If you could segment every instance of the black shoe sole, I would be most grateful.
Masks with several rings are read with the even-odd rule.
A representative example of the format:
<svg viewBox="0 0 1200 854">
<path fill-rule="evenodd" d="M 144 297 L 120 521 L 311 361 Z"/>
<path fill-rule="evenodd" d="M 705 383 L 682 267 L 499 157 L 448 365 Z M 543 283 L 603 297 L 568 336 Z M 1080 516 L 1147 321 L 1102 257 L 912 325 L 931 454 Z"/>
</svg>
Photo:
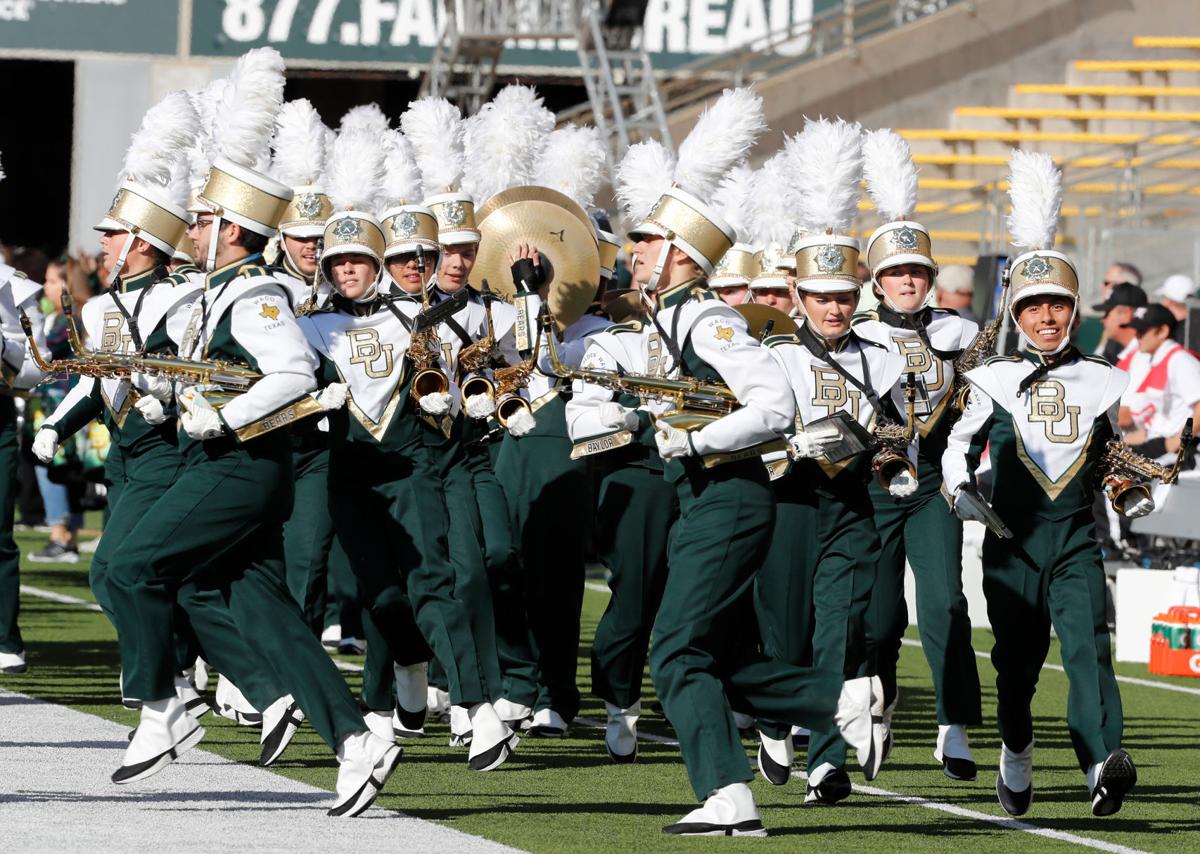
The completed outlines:
<svg viewBox="0 0 1200 854">
<path fill-rule="evenodd" d="M 944 775 L 948 778 L 957 781 L 975 781 L 977 776 L 977 767 L 973 761 L 959 758 L 943 757 L 942 766 Z"/>
<path fill-rule="evenodd" d="M 394 756 L 389 762 L 387 753 L 380 762 L 386 767 L 381 768 L 378 764 L 356 794 L 343 803 L 335 806 L 328 811 L 327 815 L 335 817 L 356 817 L 370 807 L 395 770 L 403 756 L 403 749 L 394 746 Z M 380 779 L 376 779 L 376 772 L 380 773 Z"/>
<path fill-rule="evenodd" d="M 152 758 L 133 765 L 121 767 L 111 775 L 112 782 L 116 784 L 127 784 L 150 777 L 196 745 L 203 737 L 206 731 L 201 727 L 197 726 L 170 749 Z"/>
<path fill-rule="evenodd" d="M 427 710 L 423 707 L 420 711 L 412 712 L 405 710 L 402 706 L 396 705 L 396 712 L 400 722 L 400 729 L 406 730 L 410 732 L 422 732 L 427 718 Z"/>
<path fill-rule="evenodd" d="M 304 719 L 296 714 L 299 708 L 297 703 L 292 702 L 287 708 L 283 716 L 268 735 L 262 744 L 260 756 L 260 765 L 267 768 L 274 763 L 286 748 L 302 723 Z"/>
<path fill-rule="evenodd" d="M 25 673 L 29 669 L 27 664 L 22 665 L 14 665 L 0 668 L 0 673 L 16 675 Z"/>
<path fill-rule="evenodd" d="M 826 776 L 818 786 L 809 786 L 806 794 L 816 794 L 816 804 L 832 806 L 849 797 L 852 791 L 852 785 L 849 777 L 844 770 L 838 769 Z"/>
<path fill-rule="evenodd" d="M 527 734 L 534 737 L 553 738 L 562 738 L 566 736 L 566 730 L 555 727 L 538 726 L 534 726 L 527 729 Z"/>
<path fill-rule="evenodd" d="M 487 772 L 493 770 L 501 765 L 511 756 L 513 751 L 510 745 L 511 736 L 496 744 L 484 752 L 468 759 L 468 768 L 473 771 L 480 772 Z"/>
<path fill-rule="evenodd" d="M 1097 817 L 1105 817 L 1115 814 L 1122 807 L 1124 798 L 1137 782 L 1136 768 L 1130 755 L 1123 750 L 1118 749 L 1109 755 L 1103 764 L 1097 786 L 1093 793 L 1092 814 Z"/>
<path fill-rule="evenodd" d="M 664 827 L 662 832 L 672 835 L 734 836 L 755 836 L 762 837 L 768 835 L 760 820 L 748 820 L 731 825 L 721 825 L 698 822 L 685 823 L 681 822 Z"/>
<path fill-rule="evenodd" d="M 998 801 L 1007 814 L 1018 817 L 1027 813 L 1031 805 L 1033 794 L 1033 785 L 1021 792 L 1015 792 L 1007 787 L 998 772 L 996 784 L 996 790 Z"/>
<path fill-rule="evenodd" d="M 791 772 L 790 766 L 785 766 L 775 761 L 767 752 L 762 744 L 760 744 L 757 759 L 760 772 L 765 779 L 774 786 L 784 786 L 790 778 Z"/>
</svg>

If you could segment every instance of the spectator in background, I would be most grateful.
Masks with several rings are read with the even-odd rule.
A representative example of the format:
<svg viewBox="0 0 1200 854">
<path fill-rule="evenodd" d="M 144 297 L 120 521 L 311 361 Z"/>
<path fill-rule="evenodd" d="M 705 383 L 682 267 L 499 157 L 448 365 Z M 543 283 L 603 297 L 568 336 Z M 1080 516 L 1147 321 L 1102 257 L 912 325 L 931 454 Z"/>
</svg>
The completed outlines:
<svg viewBox="0 0 1200 854">
<path fill-rule="evenodd" d="M 978 319 L 973 311 L 972 304 L 974 293 L 974 269 L 964 265 L 949 265 L 939 270 L 935 280 L 936 305 L 941 308 L 952 310 L 962 317 L 978 324 Z"/>
<path fill-rule="evenodd" d="M 1163 305 L 1151 305 L 1139 309 L 1127 325 L 1136 335 L 1138 350 L 1130 366 L 1131 381 L 1121 401 L 1121 423 L 1132 430 L 1125 437 L 1126 442 L 1151 458 L 1171 458 L 1180 448 L 1180 434 L 1185 421 L 1191 417 L 1200 428 L 1200 361 L 1172 338 L 1176 322 L 1170 311 Z"/>
<path fill-rule="evenodd" d="M 1129 364 L 1138 349 L 1136 331 L 1128 325 L 1133 318 L 1136 310 L 1146 306 L 1149 301 L 1145 292 L 1140 286 L 1126 282 L 1121 282 L 1112 287 L 1103 303 L 1091 306 L 1095 311 L 1101 313 L 1104 334 L 1096 353 L 1112 364 L 1124 370 L 1128 370 Z"/>
<path fill-rule="evenodd" d="M 1111 264 L 1104 276 L 1102 294 L 1103 299 L 1107 300 L 1114 288 L 1121 284 L 1129 284 L 1141 287 L 1143 280 L 1140 270 L 1133 263 L 1122 261 L 1116 261 Z"/>
<path fill-rule="evenodd" d="M 1196 289 L 1195 283 L 1190 277 L 1180 274 L 1174 274 L 1166 278 L 1162 285 L 1155 291 L 1155 295 L 1160 299 L 1160 304 L 1167 308 L 1178 322 L 1182 322 L 1186 319 L 1188 310 L 1187 301 L 1195 295 Z"/>
<path fill-rule="evenodd" d="M 857 277 L 864 286 L 868 286 L 865 291 L 870 291 L 870 286 L 873 280 L 869 266 L 864 261 L 860 260 L 857 266 Z"/>
<path fill-rule="evenodd" d="M 82 516 L 77 507 L 72 506 L 72 496 L 62 477 L 72 464 L 71 449 L 65 442 L 50 465 L 35 464 L 34 469 L 45 510 L 46 523 L 50 528 L 50 538 L 45 547 L 26 556 L 33 562 L 78 562 L 79 556 L 76 535 L 82 523 Z M 46 338 L 51 358 L 69 358 L 72 354 L 68 332 L 68 319 L 63 311 L 63 293 L 69 294 L 77 313 L 90 296 L 87 273 L 77 259 L 64 256 L 46 267 L 43 294 L 43 307 L 46 317 Z M 36 433 L 45 417 L 57 407 L 73 383 L 73 379 L 59 379 L 39 386 L 31 392 L 27 409 L 27 428 Z"/>
</svg>

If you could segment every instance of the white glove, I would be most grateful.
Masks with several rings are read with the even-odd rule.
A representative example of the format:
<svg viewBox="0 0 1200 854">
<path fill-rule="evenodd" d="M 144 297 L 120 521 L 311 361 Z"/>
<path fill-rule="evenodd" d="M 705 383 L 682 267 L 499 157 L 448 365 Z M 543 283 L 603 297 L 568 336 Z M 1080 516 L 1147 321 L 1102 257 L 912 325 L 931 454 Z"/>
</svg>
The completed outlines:
<svg viewBox="0 0 1200 854">
<path fill-rule="evenodd" d="M 317 402 L 323 412 L 331 411 L 342 408 L 346 403 L 349 396 L 349 386 L 345 383 L 332 383 L 319 391 L 316 397 Z"/>
<path fill-rule="evenodd" d="M 536 419 L 528 409 L 519 408 L 512 416 L 508 418 L 506 427 L 511 435 L 517 438 L 527 435 L 536 427 Z"/>
<path fill-rule="evenodd" d="M 223 426 L 215 409 L 201 396 L 197 394 L 191 397 L 186 409 L 181 418 L 181 424 L 185 432 L 193 439 L 202 440 L 214 438 L 222 434 Z"/>
<path fill-rule="evenodd" d="M 1152 497 L 1144 496 L 1136 501 L 1128 502 L 1123 510 L 1123 514 L 1126 518 L 1133 519 L 1140 518 L 1149 514 L 1157 507 Z"/>
<path fill-rule="evenodd" d="M 915 493 L 918 487 L 918 481 L 917 477 L 906 470 L 896 474 L 891 480 L 888 485 L 888 492 L 892 497 L 901 498 L 907 497 Z"/>
<path fill-rule="evenodd" d="M 172 383 L 164 377 L 141 373 L 134 373 L 129 380 L 131 384 L 145 395 L 149 395 L 164 403 L 170 402 L 172 392 Z"/>
<path fill-rule="evenodd" d="M 977 521 L 986 524 L 987 519 L 980 505 L 987 506 L 987 502 L 973 492 L 963 487 L 956 489 L 953 509 L 958 518 L 964 521 Z"/>
<path fill-rule="evenodd" d="M 655 439 L 660 456 L 665 461 L 691 455 L 693 451 L 689 439 L 689 434 L 685 431 L 679 429 L 660 421 L 656 423 Z"/>
<path fill-rule="evenodd" d="M 599 419 L 604 426 L 612 428 L 617 428 L 632 432 L 638 430 L 640 423 L 636 410 L 631 409 L 615 402 L 607 401 L 599 405 L 598 415 Z"/>
<path fill-rule="evenodd" d="M 837 439 L 836 435 L 816 436 L 800 431 L 789 439 L 791 455 L 794 459 L 814 459 L 824 456 L 824 447 Z"/>
<path fill-rule="evenodd" d="M 428 415 L 439 416 L 444 415 L 449 412 L 451 405 L 451 397 L 450 393 L 433 392 L 422 396 L 419 401 L 419 405 L 422 411 Z"/>
<path fill-rule="evenodd" d="M 496 409 L 495 400 L 491 397 L 485 394 L 474 394 L 465 398 L 465 407 L 467 415 L 471 418 L 476 419 L 485 419 L 493 415 Z"/>
<path fill-rule="evenodd" d="M 151 394 L 147 393 L 139 398 L 134 405 L 146 423 L 152 426 L 164 423 L 167 419 L 162 400 Z"/>
<path fill-rule="evenodd" d="M 32 450 L 37 459 L 48 465 L 54 457 L 60 444 L 58 434 L 51 428 L 42 427 L 35 436 L 32 445 Z"/>
</svg>

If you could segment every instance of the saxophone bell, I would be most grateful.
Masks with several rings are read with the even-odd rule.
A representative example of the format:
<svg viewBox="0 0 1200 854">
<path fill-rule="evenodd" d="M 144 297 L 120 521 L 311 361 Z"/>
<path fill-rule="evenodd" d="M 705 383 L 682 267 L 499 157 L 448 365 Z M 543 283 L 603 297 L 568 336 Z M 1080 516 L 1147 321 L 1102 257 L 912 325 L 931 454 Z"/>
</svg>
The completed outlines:
<svg viewBox="0 0 1200 854">
<path fill-rule="evenodd" d="M 461 389 L 462 395 L 464 399 L 482 394 L 489 398 L 494 400 L 496 397 L 496 386 L 494 382 L 485 376 L 473 376 L 462 382 Z"/>
<path fill-rule="evenodd" d="M 512 392 L 502 396 L 496 403 L 495 417 L 502 426 L 507 427 L 509 421 L 518 411 L 523 410 L 532 413 L 531 403 L 516 392 Z"/>
</svg>

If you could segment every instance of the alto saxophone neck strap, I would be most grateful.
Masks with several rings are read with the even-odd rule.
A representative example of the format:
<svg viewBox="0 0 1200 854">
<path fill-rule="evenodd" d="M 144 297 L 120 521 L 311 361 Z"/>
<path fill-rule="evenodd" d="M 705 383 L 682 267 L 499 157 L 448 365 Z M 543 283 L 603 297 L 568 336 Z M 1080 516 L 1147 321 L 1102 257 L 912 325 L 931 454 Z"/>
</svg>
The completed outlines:
<svg viewBox="0 0 1200 854">
<path fill-rule="evenodd" d="M 139 329 L 138 322 L 143 302 L 146 296 L 154 287 L 154 282 L 139 290 L 132 314 L 126 307 L 121 299 L 122 293 L 112 291 L 112 300 L 125 318 L 136 353 L 141 353 L 144 347 L 144 343 Z"/>
<path fill-rule="evenodd" d="M 859 354 L 863 379 L 861 380 L 854 376 L 835 360 L 824 343 L 809 328 L 808 323 L 800 324 L 798 335 L 801 341 L 809 350 L 865 395 L 874 412 L 882 414 L 883 408 L 878 394 L 872 387 L 869 365 L 864 349 L 860 347 Z M 854 335 L 852 330 L 848 335 Z"/>
</svg>

